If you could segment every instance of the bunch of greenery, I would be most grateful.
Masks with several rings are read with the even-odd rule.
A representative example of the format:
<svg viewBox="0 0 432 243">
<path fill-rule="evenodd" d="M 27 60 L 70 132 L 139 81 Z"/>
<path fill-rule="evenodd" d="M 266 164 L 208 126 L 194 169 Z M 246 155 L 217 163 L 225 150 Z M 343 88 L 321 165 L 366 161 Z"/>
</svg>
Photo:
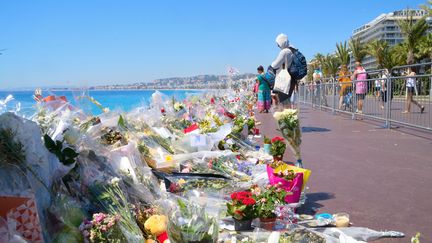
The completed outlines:
<svg viewBox="0 0 432 243">
<path fill-rule="evenodd" d="M 168 225 L 167 229 L 169 237 L 170 242 L 174 243 L 193 242 L 215 242 L 218 237 L 218 225 L 217 221 L 213 218 L 208 216 L 204 208 L 192 203 L 187 203 L 180 199 L 177 199 L 178 210 L 173 213 L 168 221 Z"/>
<path fill-rule="evenodd" d="M 276 217 L 275 211 L 277 206 L 284 204 L 284 200 L 287 194 L 285 190 L 281 188 L 279 184 L 273 185 L 267 185 L 264 189 L 260 189 L 257 185 L 253 185 L 251 189 L 255 199 L 256 199 L 256 203 L 255 208 L 256 206 L 257 213 L 260 218 L 267 218 L 267 219 Z"/>
<path fill-rule="evenodd" d="M 56 156 L 62 164 L 67 165 L 73 164 L 76 160 L 76 158 L 79 154 L 75 152 L 75 150 L 70 147 L 67 147 L 63 149 L 63 142 L 59 140 L 53 141 L 51 137 L 49 135 L 45 134 L 44 136 L 44 140 L 45 146 L 50 152 L 56 155 Z"/>
<path fill-rule="evenodd" d="M 42 180 L 27 163 L 24 149 L 22 143 L 19 141 L 14 141 L 15 134 L 12 130 L 8 129 L 0 129 L 0 165 L 12 165 L 17 167 L 24 172 L 30 172 L 35 178 L 37 180 L 49 191 L 50 191 L 47 186 Z"/>
</svg>

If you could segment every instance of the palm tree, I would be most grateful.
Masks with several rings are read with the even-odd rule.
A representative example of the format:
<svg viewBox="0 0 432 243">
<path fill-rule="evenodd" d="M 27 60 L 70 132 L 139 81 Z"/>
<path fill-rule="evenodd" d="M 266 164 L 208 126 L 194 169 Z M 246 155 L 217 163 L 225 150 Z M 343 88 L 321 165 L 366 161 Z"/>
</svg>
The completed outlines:
<svg viewBox="0 0 432 243">
<path fill-rule="evenodd" d="M 325 56 L 323 54 L 319 53 L 318 53 L 314 56 L 313 60 L 315 60 L 318 66 L 318 67 L 322 67 L 324 62 Z"/>
<path fill-rule="evenodd" d="M 422 38 L 418 44 L 418 58 L 422 58 L 424 57 L 428 58 L 432 60 L 432 33 L 428 33 L 426 36 L 422 37 Z"/>
<path fill-rule="evenodd" d="M 341 63 L 339 59 L 336 55 L 327 54 L 324 58 L 323 63 L 323 74 L 328 77 L 335 76 Z"/>
<path fill-rule="evenodd" d="M 336 43 L 336 49 L 337 47 L 336 53 L 337 57 L 338 57 L 341 64 L 346 66 L 348 65 L 350 60 L 350 56 L 349 51 L 350 51 L 348 45 L 346 41 L 338 43 Z"/>
<path fill-rule="evenodd" d="M 355 60 L 356 61 L 361 62 L 362 60 L 367 54 L 365 47 L 362 43 L 361 43 L 359 38 L 355 38 L 357 39 L 351 39 L 349 43 L 349 47 Z"/>
<path fill-rule="evenodd" d="M 410 12 L 406 19 L 397 21 L 402 33 L 404 34 L 405 38 L 404 42 L 406 43 L 407 47 L 407 55 L 406 64 L 412 64 L 415 62 L 415 58 L 417 46 L 419 42 L 422 37 L 426 32 L 429 27 L 424 17 L 415 22 L 412 11 Z"/>
<path fill-rule="evenodd" d="M 422 9 L 426 11 L 427 11 L 428 15 L 431 16 L 432 16 L 432 0 L 429 0 L 428 2 L 422 5 L 421 6 Z"/>
<path fill-rule="evenodd" d="M 407 44 L 404 42 L 402 42 L 390 48 L 390 54 L 391 58 L 388 58 L 391 60 L 385 60 L 387 61 L 391 61 L 395 66 L 404 65 L 406 64 L 408 49 Z"/>
<path fill-rule="evenodd" d="M 375 58 L 378 64 L 378 68 L 382 69 L 387 55 L 389 55 L 389 47 L 388 43 L 384 40 L 375 40 L 373 41 L 368 43 L 367 46 L 368 48 L 367 53 Z"/>
</svg>

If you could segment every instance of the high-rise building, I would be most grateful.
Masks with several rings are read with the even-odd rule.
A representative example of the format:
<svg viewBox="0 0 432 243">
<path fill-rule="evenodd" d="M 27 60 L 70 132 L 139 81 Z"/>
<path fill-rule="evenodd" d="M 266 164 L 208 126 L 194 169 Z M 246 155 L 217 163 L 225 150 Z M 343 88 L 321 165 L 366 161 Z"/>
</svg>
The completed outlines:
<svg viewBox="0 0 432 243">
<path fill-rule="evenodd" d="M 352 38 L 355 39 L 359 38 L 361 43 L 364 44 L 374 40 L 384 40 L 391 46 L 401 43 L 404 39 L 404 37 L 400 30 L 398 23 L 398 20 L 406 19 L 411 12 L 415 21 L 427 15 L 426 11 L 422 10 L 401 10 L 399 11 L 395 11 L 391 13 L 382 14 L 370 22 L 358 28 L 353 31 Z M 364 58 L 362 62 L 364 67 L 368 70 L 377 68 L 377 63 L 374 57 L 368 55 Z M 432 31 L 432 18 L 428 17 L 427 20 L 430 26 L 429 31 Z M 352 57 L 351 59 L 350 68 L 352 69 L 354 61 Z"/>
</svg>

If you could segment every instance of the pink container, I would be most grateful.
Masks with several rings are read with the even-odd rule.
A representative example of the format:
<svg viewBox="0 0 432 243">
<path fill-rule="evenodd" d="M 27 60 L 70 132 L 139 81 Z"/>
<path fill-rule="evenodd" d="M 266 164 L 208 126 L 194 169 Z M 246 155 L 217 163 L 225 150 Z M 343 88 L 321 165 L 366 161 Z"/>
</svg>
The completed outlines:
<svg viewBox="0 0 432 243">
<path fill-rule="evenodd" d="M 267 165 L 267 172 L 269 179 L 270 184 L 273 185 L 278 184 L 280 181 L 281 185 L 281 188 L 288 192 L 289 192 L 293 193 L 285 197 L 285 202 L 290 203 L 298 203 L 300 198 L 302 185 L 303 183 L 303 173 L 297 173 L 297 176 L 291 181 L 289 181 L 277 176 L 273 173 L 274 169 Z"/>
</svg>

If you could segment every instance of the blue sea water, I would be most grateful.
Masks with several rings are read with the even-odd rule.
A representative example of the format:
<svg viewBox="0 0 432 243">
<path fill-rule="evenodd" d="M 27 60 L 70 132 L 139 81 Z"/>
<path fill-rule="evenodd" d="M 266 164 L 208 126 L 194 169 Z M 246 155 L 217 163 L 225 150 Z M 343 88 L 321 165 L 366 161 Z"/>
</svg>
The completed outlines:
<svg viewBox="0 0 432 243">
<path fill-rule="evenodd" d="M 156 90 L 89 90 L 84 91 L 43 91 L 42 94 L 44 97 L 49 95 L 66 96 L 69 102 L 95 114 L 100 114 L 101 110 L 87 99 L 80 99 L 84 94 L 92 97 L 100 103 L 103 107 L 107 107 L 111 110 L 118 110 L 129 111 L 139 106 L 146 106 L 150 104 L 151 96 Z M 21 114 L 28 116 L 34 113 L 36 103 L 33 98 L 33 91 L 0 91 L 0 100 L 4 100 L 9 94 L 13 95 L 14 100 L 8 103 L 7 107 L 9 110 L 14 109 L 19 102 L 21 106 Z M 160 90 L 158 91 L 170 98 L 173 97 L 177 100 L 182 100 L 191 95 L 195 95 L 204 92 L 203 90 Z"/>
</svg>

